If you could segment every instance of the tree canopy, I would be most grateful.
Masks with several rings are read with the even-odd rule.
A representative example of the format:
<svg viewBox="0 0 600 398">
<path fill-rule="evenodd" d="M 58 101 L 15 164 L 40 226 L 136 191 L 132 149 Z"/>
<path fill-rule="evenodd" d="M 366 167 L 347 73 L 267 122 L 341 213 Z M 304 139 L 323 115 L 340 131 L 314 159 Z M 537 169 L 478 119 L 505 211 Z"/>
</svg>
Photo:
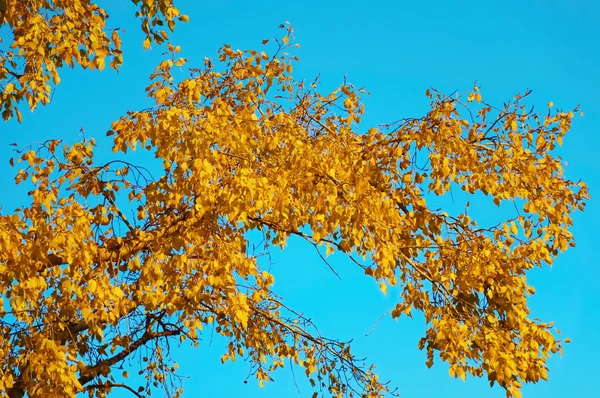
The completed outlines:
<svg viewBox="0 0 600 398">
<path fill-rule="evenodd" d="M 269 381 L 271 372 L 292 363 L 303 368 L 317 394 L 336 396 L 381 396 L 394 391 L 368 365 L 357 359 L 348 343 L 320 335 L 308 317 L 296 311 L 271 290 L 275 277 L 249 247 L 249 233 L 260 234 L 262 250 L 284 245 L 292 235 L 304 239 L 326 255 L 342 252 L 385 292 L 390 285 L 401 291 L 391 315 L 396 318 L 420 311 L 427 323 L 418 347 L 426 352 L 428 367 L 438 358 L 450 365 L 450 375 L 464 379 L 469 374 L 502 385 L 510 396 L 519 396 L 522 384 L 547 379 L 546 359 L 563 348 L 553 324 L 530 318 L 527 298 L 535 292 L 526 279 L 527 270 L 548 264 L 575 242 L 570 231 L 573 211 L 583 210 L 588 194 L 585 184 L 565 178 L 562 161 L 553 152 L 570 128 L 574 113 L 550 107 L 545 115 L 526 107 L 527 92 L 496 108 L 483 100 L 477 86 L 462 95 L 447 96 L 430 89 L 431 109 L 422 117 L 366 129 L 361 126 L 363 91 L 346 82 L 332 92 L 322 93 L 318 83 L 293 79 L 293 29 L 284 23 L 282 38 L 262 43 L 264 50 L 237 50 L 225 44 L 216 57 L 189 69 L 189 78 L 173 71 L 187 64 L 163 27 L 173 31 L 176 21 L 188 21 L 169 0 L 132 0 L 138 7 L 146 46 L 165 45 L 168 55 L 157 67 L 146 90 L 153 106 L 128 113 L 113 123 L 107 135 L 113 141 L 114 160 L 102 163 L 94 159 L 96 140 L 88 137 L 69 144 L 52 138 L 20 150 L 10 163 L 16 170 L 15 183 L 28 186 L 30 202 L 0 218 L 0 395 L 11 397 L 70 397 L 83 392 L 99 398 L 120 387 L 140 397 L 149 395 L 154 385 L 165 385 L 174 397 L 183 393 L 173 378 L 178 366 L 166 348 L 171 339 L 196 345 L 208 327 L 230 341 L 222 361 L 243 358 L 260 384 Z M 107 28 L 108 12 L 93 2 L 81 0 L 0 0 L 0 23 L 14 35 L 8 48 L 0 48 L 0 104 L 5 120 L 22 117 L 17 107 L 23 101 L 32 109 L 49 103 L 52 87 L 59 86 L 59 69 L 66 65 L 93 69 L 118 68 L 123 60 L 118 29 Z M 515 216 L 494 225 L 482 225 L 468 215 L 468 201 L 463 212 L 454 215 L 430 205 L 430 198 L 449 194 L 452 189 L 461 189 L 478 200 L 514 203 Z M 162 165 L 159 177 L 126 159 L 128 150 L 152 153 Z M 130 384 L 119 369 L 124 360 L 133 360 L 146 381 L 142 386 Z"/>
</svg>

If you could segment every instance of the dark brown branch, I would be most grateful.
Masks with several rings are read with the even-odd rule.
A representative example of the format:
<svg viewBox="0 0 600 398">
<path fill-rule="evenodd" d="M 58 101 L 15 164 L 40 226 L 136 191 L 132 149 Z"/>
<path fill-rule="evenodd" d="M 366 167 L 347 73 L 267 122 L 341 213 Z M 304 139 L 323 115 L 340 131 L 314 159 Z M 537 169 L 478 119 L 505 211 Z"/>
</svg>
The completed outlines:
<svg viewBox="0 0 600 398">
<path fill-rule="evenodd" d="M 109 383 L 105 384 L 96 384 L 90 385 L 84 388 L 82 391 L 86 391 L 94 389 L 109 389 L 117 387 L 119 388 L 123 388 L 128 390 L 138 398 L 142 398 L 143 396 L 129 386 L 125 384 L 118 384 Z"/>
<path fill-rule="evenodd" d="M 21 384 L 18 380 L 13 386 L 6 391 L 8 398 L 23 398 L 25 394 L 25 392 Z"/>
<path fill-rule="evenodd" d="M 6 68 L 4 70 L 12 76 L 17 79 L 21 79 L 19 78 L 23 77 L 23 74 L 19 74 L 10 70 Z"/>
<path fill-rule="evenodd" d="M 166 330 L 168 331 L 158 332 L 158 333 L 146 331 L 141 337 L 121 352 L 111 357 L 101 361 L 93 365 L 87 367 L 82 372 L 83 375 L 78 379 L 81 385 L 85 385 L 94 379 L 102 368 L 111 366 L 123 360 L 132 353 L 136 351 L 136 350 L 150 341 L 157 338 L 177 335 L 181 333 L 179 330 Z"/>
</svg>

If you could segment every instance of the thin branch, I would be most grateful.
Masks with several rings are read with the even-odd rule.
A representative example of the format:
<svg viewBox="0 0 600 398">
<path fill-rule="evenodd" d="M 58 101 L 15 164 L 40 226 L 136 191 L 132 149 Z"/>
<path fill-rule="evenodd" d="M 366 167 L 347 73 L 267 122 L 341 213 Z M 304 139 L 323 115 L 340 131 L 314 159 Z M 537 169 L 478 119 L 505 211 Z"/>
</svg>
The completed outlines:
<svg viewBox="0 0 600 398">
<path fill-rule="evenodd" d="M 115 387 L 127 389 L 128 390 L 137 397 L 139 398 L 143 398 L 144 397 L 128 385 L 119 383 L 115 384 L 111 383 L 106 383 L 108 384 L 93 384 L 85 387 L 81 392 L 86 391 L 88 391 L 94 389 L 111 389 Z"/>
</svg>

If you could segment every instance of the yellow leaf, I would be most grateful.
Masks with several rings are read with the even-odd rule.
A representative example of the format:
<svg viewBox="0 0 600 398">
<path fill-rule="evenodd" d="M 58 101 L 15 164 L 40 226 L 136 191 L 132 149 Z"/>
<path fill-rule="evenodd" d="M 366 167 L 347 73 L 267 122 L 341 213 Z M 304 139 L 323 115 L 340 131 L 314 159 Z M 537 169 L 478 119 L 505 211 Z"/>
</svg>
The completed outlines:
<svg viewBox="0 0 600 398">
<path fill-rule="evenodd" d="M 121 48 L 121 40 L 117 30 L 115 30 L 117 29 L 113 30 L 112 35 L 111 37 L 116 48 L 119 49 Z"/>
<path fill-rule="evenodd" d="M 237 309 L 235 313 L 236 319 L 241 323 L 244 328 L 247 328 L 248 324 L 248 313 L 245 311 L 241 309 Z"/>
<path fill-rule="evenodd" d="M 19 296 L 18 296 L 10 298 L 10 302 L 11 306 L 14 312 L 18 312 L 23 310 L 26 306 L 26 302 L 24 298 Z"/>
<path fill-rule="evenodd" d="M 329 256 L 335 252 L 335 249 L 333 247 L 329 246 L 328 248 L 327 246 L 326 252 L 326 256 Z"/>
<path fill-rule="evenodd" d="M 52 212 L 52 208 L 51 199 L 50 197 L 46 197 L 43 203 L 44 206 L 47 212 L 50 213 Z"/>
<path fill-rule="evenodd" d="M 99 70 L 103 70 L 105 66 L 105 61 L 104 57 L 99 57 L 97 58 L 96 59 L 96 66 L 97 66 Z"/>
</svg>

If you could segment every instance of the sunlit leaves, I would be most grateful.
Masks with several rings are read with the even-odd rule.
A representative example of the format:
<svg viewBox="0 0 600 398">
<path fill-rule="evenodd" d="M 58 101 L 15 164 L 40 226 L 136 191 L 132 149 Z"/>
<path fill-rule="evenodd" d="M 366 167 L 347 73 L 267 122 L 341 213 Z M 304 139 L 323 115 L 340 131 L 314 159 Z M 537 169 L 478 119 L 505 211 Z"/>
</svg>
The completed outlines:
<svg viewBox="0 0 600 398">
<path fill-rule="evenodd" d="M 107 64 L 113 69 L 118 69 L 123 61 L 119 28 L 110 26 L 108 13 L 96 3 L 82 0 L 66 1 L 44 1 L 7 1 L 2 3 L 6 9 L 0 13 L 0 24 L 6 24 L 13 35 L 13 40 L 8 49 L 0 51 L 0 107 L 4 121 L 16 116 L 21 120 L 18 104 L 25 101 L 32 111 L 40 104 L 45 105 L 50 101 L 52 88 L 60 82 L 59 69 L 65 66 L 74 67 L 78 65 L 85 69 L 96 69 L 103 70 Z M 181 16 L 170 0 L 155 0 L 149 1 L 131 0 L 140 6 L 137 16 L 142 19 L 142 28 L 145 33 L 144 48 L 148 48 L 152 41 L 160 44 L 169 39 L 167 32 L 158 28 L 166 22 L 170 30 L 174 30 L 175 20 L 188 21 L 187 16 Z"/>
<path fill-rule="evenodd" d="M 561 162 L 549 153 L 569 128 L 572 113 L 559 112 L 542 117 L 532 113 L 521 113 L 523 95 L 498 112 L 484 102 L 477 87 L 466 100 L 478 102 L 477 108 L 468 113 L 465 103 L 431 92 L 431 111 L 423 119 L 406 121 L 385 130 L 370 129 L 367 134 L 356 134 L 355 125 L 363 111 L 357 91 L 347 84 L 325 96 L 287 79 L 287 58 L 250 66 L 258 57 L 254 51 L 243 52 L 224 47 L 219 58 L 228 68 L 216 73 L 210 63 L 193 78 L 172 85 L 169 61 L 160 65 L 148 93 L 158 103 L 155 109 L 124 118 L 114 124 L 116 152 L 131 146 L 133 142 L 149 140 L 161 158 L 168 159 L 170 180 L 161 190 L 179 190 L 183 197 L 194 198 L 194 207 L 230 220 L 232 230 L 262 229 L 271 243 L 284 247 L 289 235 L 298 235 L 317 245 L 326 244 L 326 255 L 337 249 L 349 255 L 372 259 L 373 265 L 364 272 L 376 278 L 384 294 L 389 286 L 400 285 L 402 302 L 391 312 L 395 318 L 414 310 L 423 311 L 430 325 L 422 344 L 431 359 L 435 350 L 451 365 L 451 374 L 464 379 L 467 373 L 498 382 L 514 395 L 523 383 L 545 378 L 545 357 L 562 349 L 547 325 L 529 319 L 526 297 L 534 292 L 526 283 L 524 272 L 533 267 L 549 263 L 572 243 L 570 212 L 581 208 L 587 196 L 586 188 L 564 178 Z M 481 228 L 466 213 L 453 216 L 427 208 L 427 194 L 444 195 L 454 186 L 491 196 L 490 204 L 519 199 L 524 213 L 492 227 Z M 294 86 L 288 102 L 275 103 L 265 93 L 275 88 L 283 97 Z M 412 155 L 414 148 L 426 151 L 429 167 L 419 167 Z M 468 121 L 460 117 L 461 110 L 472 116 Z"/>
<path fill-rule="evenodd" d="M 392 318 L 423 312 L 428 327 L 418 345 L 431 367 L 437 357 L 448 364 L 451 377 L 484 376 L 517 397 L 523 383 L 547 379 L 546 358 L 563 348 L 552 325 L 530 318 L 527 297 L 535 293 L 525 277 L 529 269 L 547 264 L 574 243 L 570 228 L 574 210 L 582 210 L 588 197 L 585 185 L 565 179 L 562 161 L 552 153 L 570 127 L 573 113 L 552 109 L 543 117 L 524 108 L 524 94 L 498 109 L 486 103 L 477 87 L 464 95 L 451 98 L 430 90 L 431 108 L 424 117 L 364 130 L 359 124 L 364 111 L 360 90 L 345 82 L 331 93 L 320 93 L 318 81 L 309 84 L 292 79 L 292 28 L 284 24 L 285 33 L 272 57 L 264 51 L 241 51 L 224 44 L 215 60 L 208 58 L 184 80 L 170 73 L 187 62 L 175 56 L 180 48 L 167 43 L 171 56 L 156 67 L 146 91 L 154 106 L 125 115 L 110 126 L 115 159 L 103 164 L 94 159 L 95 141 L 86 139 L 69 145 L 55 140 L 18 150 L 10 163 L 16 169 L 16 183 L 29 187 L 30 204 L 0 218 L 0 294 L 5 310 L 1 318 L 0 349 L 7 361 L 0 371 L 0 385 L 15 395 L 71 396 L 85 390 L 98 397 L 110 391 L 124 361 L 134 362 L 146 383 L 131 389 L 145 395 L 155 386 L 164 386 L 176 396 L 182 391 L 170 382 L 177 369 L 166 348 L 172 339 L 197 346 L 207 328 L 228 341 L 221 361 L 246 360 L 260 385 L 270 381 L 272 372 L 290 363 L 301 366 L 315 390 L 336 396 L 380 396 L 390 390 L 369 367 L 355 358 L 347 344 L 321 336 L 309 318 L 292 310 L 272 290 L 276 275 L 261 261 L 272 245 L 285 248 L 291 235 L 307 241 L 327 263 L 327 256 L 342 252 L 387 294 L 400 294 Z M 88 68 L 102 68 L 107 58 L 114 69 L 120 61 L 118 32 L 106 38 L 104 11 L 93 5 L 75 2 L 60 12 L 88 15 L 90 24 L 62 33 L 71 35 L 63 59 L 52 41 L 34 61 L 47 66 L 78 63 Z M 429 204 L 434 196 L 446 195 L 457 188 L 493 209 L 510 200 L 516 211 L 491 226 L 469 213 L 470 202 L 464 203 L 464 213 L 452 214 Z M 167 1 L 138 0 L 146 47 L 166 40 L 169 34 L 157 27 L 186 19 Z M 28 99 L 33 108 L 50 83 L 42 72 L 6 83 L 2 99 L 9 118 L 13 101 Z M 26 61 L 38 31 L 51 23 L 21 4 L 15 10 L 39 23 L 40 28 L 29 26 L 31 42 L 18 35 L 14 47 Z M 154 176 L 142 166 L 117 159 L 130 151 L 152 152 L 162 173 Z M 69 47 L 80 46 L 81 39 L 90 45 L 74 55 Z M 260 243 L 248 241 L 249 232 L 263 236 Z"/>
</svg>

